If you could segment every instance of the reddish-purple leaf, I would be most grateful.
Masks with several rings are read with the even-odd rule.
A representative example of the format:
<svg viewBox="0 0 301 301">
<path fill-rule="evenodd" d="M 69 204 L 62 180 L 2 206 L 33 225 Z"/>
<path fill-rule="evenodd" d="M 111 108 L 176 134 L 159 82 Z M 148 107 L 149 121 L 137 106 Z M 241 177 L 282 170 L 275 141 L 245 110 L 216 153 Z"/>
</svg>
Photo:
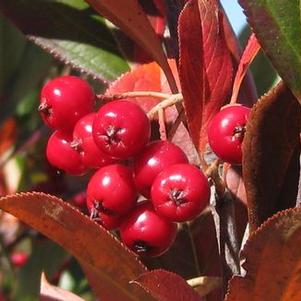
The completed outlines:
<svg viewBox="0 0 301 301">
<path fill-rule="evenodd" d="M 242 162 L 243 177 L 246 190 L 249 215 L 250 230 L 253 231 L 263 222 L 278 211 L 295 206 L 297 197 L 300 162 L 299 164 L 300 143 L 301 109 L 297 100 L 288 88 L 282 82 L 261 99 L 252 109 L 249 119 L 243 145 L 243 164 Z"/>
<path fill-rule="evenodd" d="M 168 63 L 159 39 L 158 38 L 147 17 L 142 8 L 137 0 L 86 0 L 93 8 L 112 22 L 137 42 L 144 50 L 148 52 L 161 67 L 164 70 L 172 91 L 175 93 L 177 92 L 177 87 L 171 70 Z"/>
<path fill-rule="evenodd" d="M 154 300 L 142 290 L 138 290 L 129 284 L 130 281 L 137 278 L 140 274 L 145 272 L 146 268 L 138 259 L 134 254 L 127 249 L 111 234 L 102 227 L 65 202 L 53 196 L 47 195 L 43 193 L 21 193 L 0 198 L 0 208 L 14 215 L 27 224 L 51 239 L 66 249 L 79 260 L 79 262 L 89 269 L 90 273 L 89 275 L 94 277 L 93 288 L 99 298 L 110 301 L 123 301 Z"/>
<path fill-rule="evenodd" d="M 186 115 L 191 136 L 196 147 L 200 152 L 204 150 L 207 140 L 206 130 L 209 122 L 218 111 L 223 104 L 229 100 L 229 94 L 232 82 L 232 63 L 230 53 L 226 44 L 223 30 L 222 15 L 216 1 L 214 0 L 207 1 L 201 0 L 191 0 L 185 6 L 179 18 L 179 25 L 178 30 L 179 34 L 180 52 L 179 72 Z"/>
<path fill-rule="evenodd" d="M 231 100 L 232 104 L 236 102 L 240 87 L 249 66 L 250 65 L 260 49 L 260 45 L 254 34 L 252 34 L 249 39 L 246 48 L 245 48 L 240 60 L 238 68 L 235 76 L 232 93 Z"/>
<path fill-rule="evenodd" d="M 51 285 L 47 280 L 45 275 L 43 272 L 41 278 L 40 293 L 39 300 L 42 301 L 67 301 L 65 300 L 72 301 L 83 301 L 85 300 L 76 295 L 59 287 Z"/>
<path fill-rule="evenodd" d="M 248 240 L 241 255 L 244 260 L 243 266 L 246 271 L 246 276 L 235 276 L 230 282 L 229 291 L 226 297 L 225 301 L 252 301 L 256 300 L 273 301 L 297 301 L 301 300 L 300 280 L 301 258 L 301 208 L 299 207 L 279 212 L 265 222 Z"/>
<path fill-rule="evenodd" d="M 201 301 L 202 299 L 194 289 L 189 286 L 185 280 L 178 275 L 174 273 L 159 269 L 160 270 L 155 270 L 143 274 L 133 281 L 131 282 L 139 285 L 155 298 L 159 301 Z"/>
</svg>

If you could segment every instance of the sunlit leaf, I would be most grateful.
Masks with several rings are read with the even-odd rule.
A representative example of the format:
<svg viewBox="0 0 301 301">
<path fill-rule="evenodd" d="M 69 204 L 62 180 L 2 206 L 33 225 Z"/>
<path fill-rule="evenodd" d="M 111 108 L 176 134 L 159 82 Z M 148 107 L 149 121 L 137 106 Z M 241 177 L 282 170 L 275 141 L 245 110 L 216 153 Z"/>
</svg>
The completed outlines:
<svg viewBox="0 0 301 301">
<path fill-rule="evenodd" d="M 208 123 L 224 103 L 228 100 L 232 79 L 232 65 L 230 53 L 226 44 L 219 12 L 219 7 L 215 0 L 206 1 L 200 0 L 192 0 L 187 3 L 182 12 L 179 18 L 179 32 L 180 54 L 179 72 L 186 114 L 189 128 L 192 139 L 196 147 L 200 152 L 204 150 L 207 140 L 206 130 Z"/>
</svg>

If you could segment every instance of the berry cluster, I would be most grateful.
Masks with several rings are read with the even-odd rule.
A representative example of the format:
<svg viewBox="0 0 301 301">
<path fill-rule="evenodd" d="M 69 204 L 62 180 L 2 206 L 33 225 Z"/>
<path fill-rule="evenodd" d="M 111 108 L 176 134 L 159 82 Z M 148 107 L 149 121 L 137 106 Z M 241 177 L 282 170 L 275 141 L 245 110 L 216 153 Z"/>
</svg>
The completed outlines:
<svg viewBox="0 0 301 301">
<path fill-rule="evenodd" d="M 88 182 L 86 203 L 91 217 L 110 230 L 119 228 L 122 241 L 130 248 L 139 254 L 157 256 L 165 252 L 172 244 L 175 238 L 177 230 L 177 222 L 184 222 L 194 219 L 207 206 L 210 194 L 208 180 L 198 168 L 189 164 L 187 157 L 179 147 L 169 141 L 149 141 L 151 130 L 149 119 L 142 109 L 132 102 L 120 100 L 107 103 L 102 105 L 97 112 L 93 112 L 95 95 L 87 82 L 77 77 L 71 76 L 63 76 L 50 81 L 42 89 L 39 110 L 45 123 L 55 131 L 48 140 L 46 153 L 48 161 L 57 168 L 73 175 L 82 175 L 92 168 L 96 170 Z"/>
</svg>

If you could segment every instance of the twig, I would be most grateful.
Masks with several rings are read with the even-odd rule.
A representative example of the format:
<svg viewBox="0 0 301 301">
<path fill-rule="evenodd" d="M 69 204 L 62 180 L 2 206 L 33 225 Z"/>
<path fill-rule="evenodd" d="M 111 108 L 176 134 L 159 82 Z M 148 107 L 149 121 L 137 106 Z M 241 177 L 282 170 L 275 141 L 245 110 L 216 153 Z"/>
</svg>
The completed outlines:
<svg viewBox="0 0 301 301">
<path fill-rule="evenodd" d="M 169 107 L 178 103 L 182 102 L 183 98 L 182 94 L 174 94 L 165 99 L 153 107 L 147 114 L 150 119 L 153 119 L 156 114 L 157 114 L 159 110 L 168 108 Z"/>
<path fill-rule="evenodd" d="M 223 196 L 216 194 L 212 209 L 216 230 L 219 249 L 220 256 L 222 264 L 223 292 L 224 296 L 227 289 L 228 282 L 232 276 L 240 274 L 239 246 L 237 237 L 236 228 L 234 209 L 234 203 L 230 193 L 226 190 Z"/>
<path fill-rule="evenodd" d="M 162 99 L 166 99 L 170 97 L 172 95 L 155 91 L 130 91 L 132 92 L 127 92 L 115 94 L 107 95 L 100 94 L 96 95 L 96 98 L 101 101 L 106 102 L 128 98 L 143 97 L 152 97 Z"/>
<path fill-rule="evenodd" d="M 160 139 L 163 140 L 167 140 L 167 138 L 165 122 L 164 110 L 163 109 L 159 109 L 158 113 L 159 125 Z"/>
</svg>

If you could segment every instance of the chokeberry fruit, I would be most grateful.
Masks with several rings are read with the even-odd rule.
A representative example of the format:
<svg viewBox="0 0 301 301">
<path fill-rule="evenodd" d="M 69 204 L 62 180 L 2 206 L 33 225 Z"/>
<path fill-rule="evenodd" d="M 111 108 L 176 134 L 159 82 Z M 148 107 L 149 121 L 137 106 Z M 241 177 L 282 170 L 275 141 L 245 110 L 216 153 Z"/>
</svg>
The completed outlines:
<svg viewBox="0 0 301 301">
<path fill-rule="evenodd" d="M 127 101 L 113 101 L 102 106 L 97 113 L 93 123 L 93 136 L 96 143 L 100 148 L 110 156 L 117 158 L 124 159 L 137 154 L 148 143 L 150 136 L 150 123 L 148 117 L 140 107 L 134 103 Z"/>
<path fill-rule="evenodd" d="M 195 166 L 188 164 L 175 164 L 164 169 L 154 180 L 151 190 L 151 200 L 157 212 L 168 220 L 175 222 L 182 222 L 191 220 L 198 216 L 207 205 L 209 200 L 210 192 L 208 181 L 204 174 Z"/>
<path fill-rule="evenodd" d="M 125 219 L 120 228 L 121 240 L 132 250 L 140 255 L 157 256 L 161 255 L 168 250 L 174 241 L 176 236 L 177 228 L 176 224 L 168 221 L 163 217 L 157 214 L 150 202 L 143 202 L 138 205 Z"/>
<path fill-rule="evenodd" d="M 163 170 L 170 165 L 184 163 L 188 163 L 188 160 L 185 154 L 179 147 L 172 143 L 167 141 L 155 141 L 148 144 L 134 159 L 134 172 L 136 185 L 139 192 L 146 197 L 150 197 L 150 192 L 151 186 L 156 176 Z"/>
<path fill-rule="evenodd" d="M 21 268 L 22 267 L 26 264 L 29 258 L 29 256 L 26 252 L 20 251 L 16 251 L 12 253 L 10 257 L 10 260 L 13 266 Z"/>
<path fill-rule="evenodd" d="M 115 164 L 111 165 L 108 165 L 101 168 L 92 176 L 88 184 L 87 191 L 87 206 L 93 219 L 101 221 L 102 217 L 101 214 L 103 214 L 114 217 L 118 217 L 126 214 L 133 209 L 136 204 L 137 197 L 137 193 L 131 170 L 125 166 L 120 164 Z"/>
<path fill-rule="evenodd" d="M 74 175 L 82 175 L 87 172 L 87 168 L 82 162 L 80 154 L 75 150 L 71 146 L 72 136 L 67 136 L 59 131 L 55 131 L 50 137 L 47 144 L 46 151 L 46 156 L 49 163 L 60 170 L 62 170 L 69 174 Z"/>
<path fill-rule="evenodd" d="M 93 111 L 95 94 L 89 84 L 84 80 L 78 77 L 72 76 L 61 76 L 47 82 L 42 89 L 40 97 L 40 104 L 38 109 L 45 123 L 51 128 L 55 130 L 59 130 L 70 134 L 71 133 L 76 122 L 83 116 Z"/>
<path fill-rule="evenodd" d="M 88 167 L 93 168 L 98 168 L 110 164 L 115 163 L 113 162 L 117 161 L 110 157 L 99 148 L 95 143 L 92 133 L 92 127 L 94 118 L 97 113 L 90 113 L 81 118 L 75 125 L 73 132 L 73 140 L 71 144 L 72 147 L 79 152 L 82 158 L 83 163 Z"/>
<path fill-rule="evenodd" d="M 242 158 L 242 148 L 241 148 L 245 132 L 245 130 L 250 110 L 251 109 L 242 105 L 230 105 L 221 109 L 221 111 L 217 113 L 210 123 L 208 129 L 208 141 L 211 148 L 214 153 L 221 159 L 226 162 L 233 164 L 241 164 Z"/>
</svg>

